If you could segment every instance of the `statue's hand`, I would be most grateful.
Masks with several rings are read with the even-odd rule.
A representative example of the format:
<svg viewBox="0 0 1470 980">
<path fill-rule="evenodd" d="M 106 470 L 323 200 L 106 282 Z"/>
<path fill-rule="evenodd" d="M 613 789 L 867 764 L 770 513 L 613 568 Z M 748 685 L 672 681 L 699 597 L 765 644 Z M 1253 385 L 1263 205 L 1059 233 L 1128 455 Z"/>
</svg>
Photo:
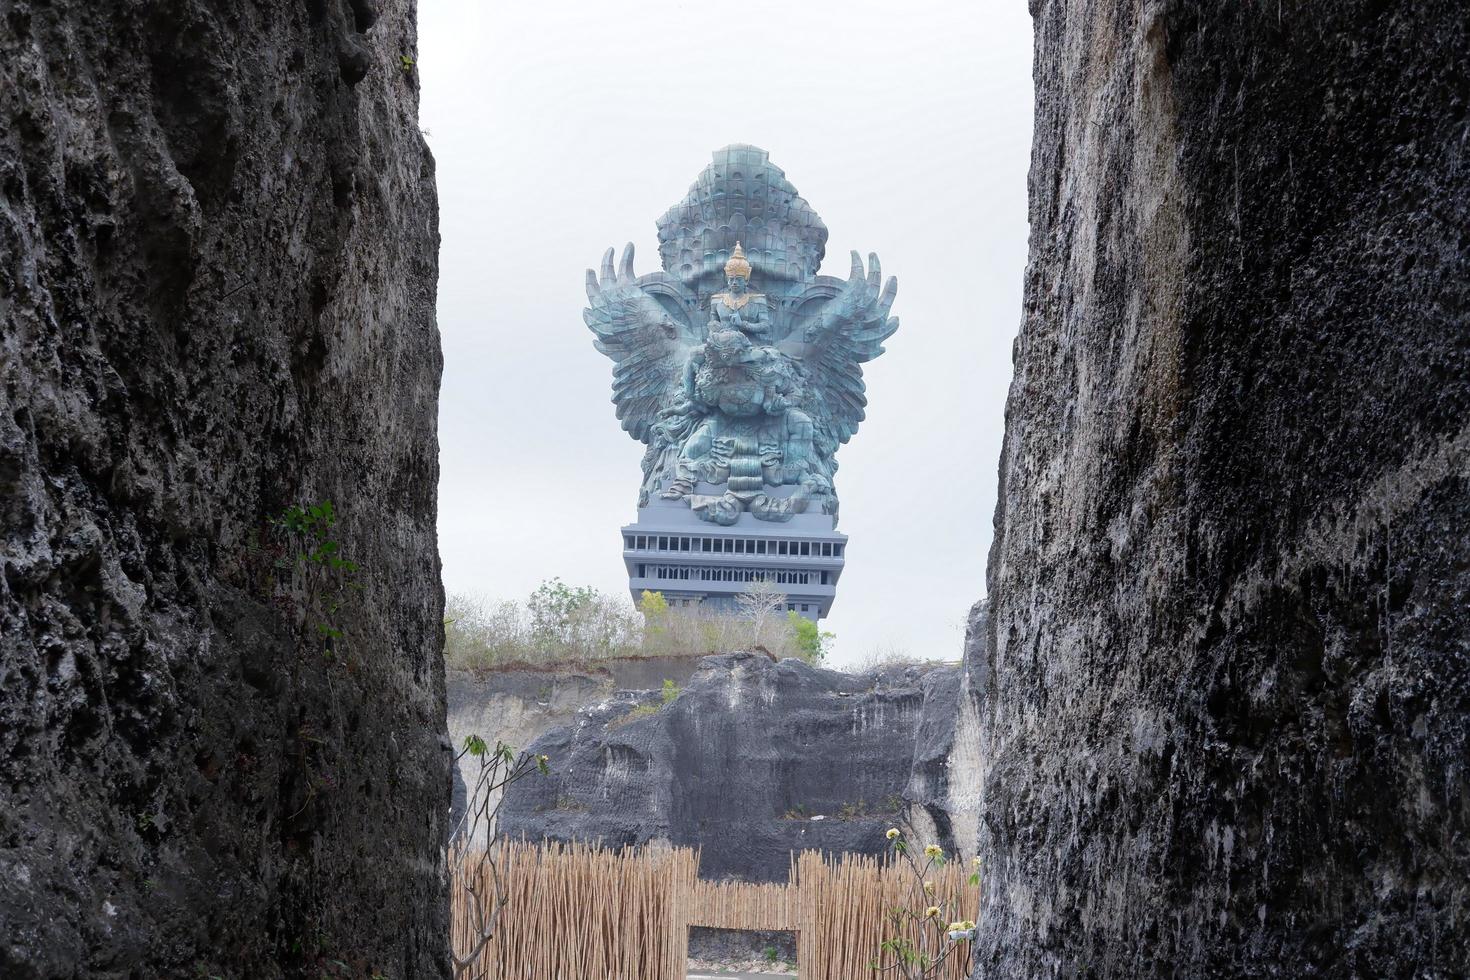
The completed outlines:
<svg viewBox="0 0 1470 980">
<path fill-rule="evenodd" d="M 659 303 L 636 283 L 638 278 L 633 269 L 634 249 L 630 242 L 625 249 L 615 272 L 614 265 L 614 250 L 609 248 L 603 257 L 599 274 L 590 269 L 586 272 L 586 288 L 590 307 L 601 314 L 588 323 L 600 336 L 604 333 L 620 333 L 633 329 L 653 329 L 669 339 L 677 339 L 680 333 L 678 326 Z"/>
<path fill-rule="evenodd" d="M 857 251 L 852 251 L 850 276 L 838 294 L 824 306 L 820 314 L 811 321 L 804 332 L 803 339 L 808 343 L 816 342 L 828 334 L 852 324 L 871 322 L 885 324 L 896 295 L 897 281 L 891 277 L 883 284 L 880 262 L 876 254 L 870 254 L 868 267 L 865 273 L 861 257 Z"/>
</svg>

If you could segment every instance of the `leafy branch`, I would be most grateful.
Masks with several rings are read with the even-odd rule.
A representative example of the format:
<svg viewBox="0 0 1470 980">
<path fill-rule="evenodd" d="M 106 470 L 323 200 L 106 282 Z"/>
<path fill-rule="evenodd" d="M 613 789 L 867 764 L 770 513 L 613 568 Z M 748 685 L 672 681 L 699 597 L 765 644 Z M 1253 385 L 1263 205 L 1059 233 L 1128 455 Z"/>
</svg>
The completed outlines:
<svg viewBox="0 0 1470 980">
<path fill-rule="evenodd" d="M 880 943 L 879 955 L 869 962 L 870 969 L 879 974 L 891 974 L 909 980 L 928 980 L 939 976 L 944 964 L 962 954 L 965 974 L 969 972 L 976 923 L 972 920 L 951 920 L 950 913 L 958 914 L 958 905 L 936 895 L 931 875 L 947 863 L 942 848 L 934 844 L 924 846 L 920 857 L 913 853 L 897 827 L 886 831 L 891 851 L 895 860 L 908 871 L 913 884 L 911 892 L 916 907 L 896 906 L 887 915 L 896 934 Z M 979 886 L 978 857 L 975 870 L 965 882 L 971 886 Z"/>
</svg>

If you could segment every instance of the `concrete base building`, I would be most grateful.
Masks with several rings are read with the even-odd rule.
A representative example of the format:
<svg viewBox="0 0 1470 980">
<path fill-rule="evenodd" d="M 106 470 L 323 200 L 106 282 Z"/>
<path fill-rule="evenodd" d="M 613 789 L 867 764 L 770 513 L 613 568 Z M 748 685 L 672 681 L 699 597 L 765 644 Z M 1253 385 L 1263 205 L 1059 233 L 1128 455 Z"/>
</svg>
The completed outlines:
<svg viewBox="0 0 1470 980">
<path fill-rule="evenodd" d="M 735 597 L 764 579 L 787 595 L 786 608 L 814 621 L 829 615 L 845 559 L 847 536 L 834 530 L 834 518 L 818 513 L 797 514 L 783 524 L 761 521 L 744 513 L 734 526 L 722 527 L 700 520 L 684 501 L 655 498 L 639 510 L 639 520 L 622 528 L 624 557 L 632 597 L 636 603 L 645 590 L 661 593 L 672 607 L 734 608 Z"/>
</svg>

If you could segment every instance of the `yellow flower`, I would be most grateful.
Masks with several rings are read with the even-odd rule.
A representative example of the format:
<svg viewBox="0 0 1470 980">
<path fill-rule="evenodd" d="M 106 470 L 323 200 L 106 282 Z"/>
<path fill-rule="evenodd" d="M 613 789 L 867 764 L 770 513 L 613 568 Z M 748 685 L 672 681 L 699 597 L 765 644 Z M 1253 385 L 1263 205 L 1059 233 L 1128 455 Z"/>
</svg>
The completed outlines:
<svg viewBox="0 0 1470 980">
<path fill-rule="evenodd" d="M 932 844 L 925 847 L 924 854 L 927 858 L 941 858 L 943 855 L 943 849 L 938 845 Z"/>
<path fill-rule="evenodd" d="M 899 829 L 895 828 L 891 828 L 887 830 L 886 835 L 887 839 L 891 841 L 896 839 L 901 835 Z"/>
<path fill-rule="evenodd" d="M 925 914 L 925 918 L 937 918 L 940 913 L 940 908 L 937 906 L 931 906 L 926 909 Z"/>
<path fill-rule="evenodd" d="M 931 881 L 925 881 L 923 884 L 923 889 L 925 893 L 933 894 L 934 890 L 934 883 Z"/>
<path fill-rule="evenodd" d="M 951 922 L 948 927 L 948 931 L 954 932 L 955 931 L 963 931 L 965 927 L 963 922 Z"/>
<path fill-rule="evenodd" d="M 538 762 L 545 763 L 549 761 L 549 756 L 544 754 L 538 756 Z"/>
<path fill-rule="evenodd" d="M 962 924 L 962 928 L 965 930 L 973 930 L 975 927 L 975 922 L 970 920 L 965 920 Z"/>
<path fill-rule="evenodd" d="M 981 867 L 982 862 L 980 856 L 974 856 L 972 864 L 977 868 Z"/>
</svg>

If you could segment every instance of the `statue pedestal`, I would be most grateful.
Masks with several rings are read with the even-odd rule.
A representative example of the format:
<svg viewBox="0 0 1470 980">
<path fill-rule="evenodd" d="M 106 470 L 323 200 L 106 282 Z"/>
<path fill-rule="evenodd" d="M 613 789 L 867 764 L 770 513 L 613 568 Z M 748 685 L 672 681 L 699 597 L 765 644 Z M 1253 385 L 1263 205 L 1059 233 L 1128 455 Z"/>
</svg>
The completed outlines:
<svg viewBox="0 0 1470 980">
<path fill-rule="evenodd" d="M 637 521 L 622 528 L 625 561 L 631 595 L 636 603 L 644 590 L 661 592 L 671 607 L 709 606 L 733 610 L 736 596 L 764 578 L 787 596 L 787 608 L 815 622 L 829 614 L 835 595 L 835 586 L 844 566 L 847 536 L 834 530 L 835 518 L 818 512 L 798 514 L 786 522 L 763 521 L 746 512 L 730 527 L 699 520 L 687 500 L 665 500 L 655 496 L 639 512 Z M 695 494 L 720 494 L 725 488 L 699 484 Z"/>
</svg>

